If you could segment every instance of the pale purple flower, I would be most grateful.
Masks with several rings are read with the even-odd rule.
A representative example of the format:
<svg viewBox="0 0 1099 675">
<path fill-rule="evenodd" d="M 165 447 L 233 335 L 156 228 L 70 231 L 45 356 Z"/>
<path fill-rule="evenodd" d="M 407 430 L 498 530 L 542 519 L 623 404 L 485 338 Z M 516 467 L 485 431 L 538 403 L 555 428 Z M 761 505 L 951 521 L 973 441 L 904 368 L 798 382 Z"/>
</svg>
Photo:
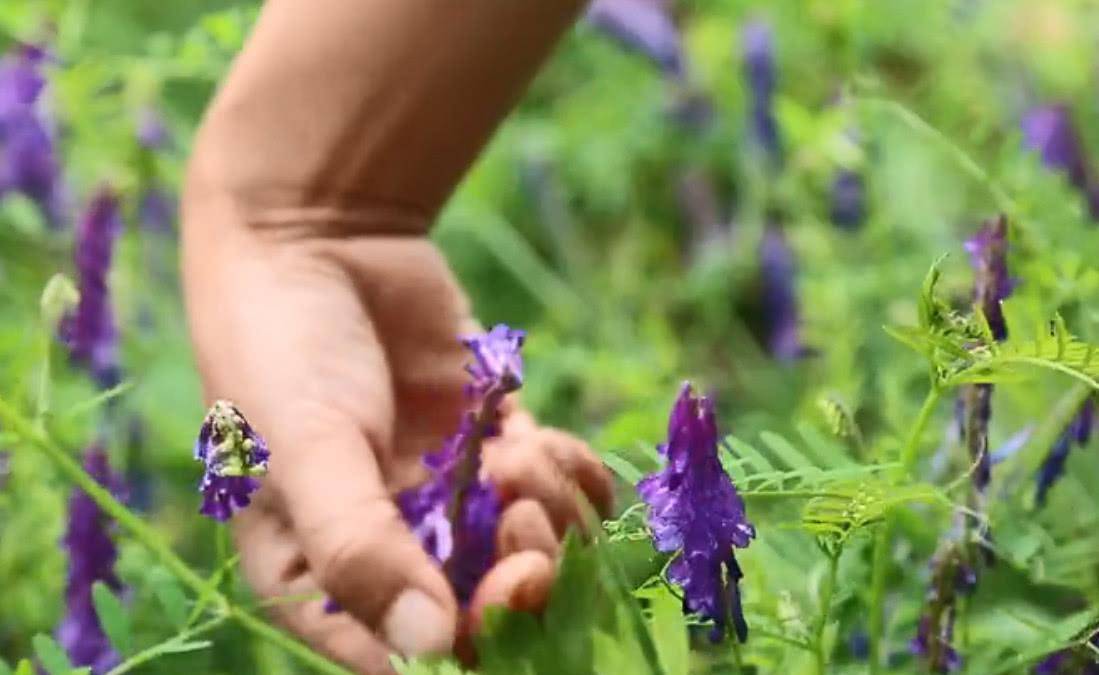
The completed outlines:
<svg viewBox="0 0 1099 675">
<path fill-rule="evenodd" d="M 261 487 L 258 478 L 266 475 L 270 453 L 265 441 L 252 427 L 237 408 L 229 401 L 217 400 L 204 419 L 194 449 L 194 458 L 204 464 L 204 473 L 199 487 L 204 499 L 199 512 L 218 521 L 227 521 L 237 512 L 250 504 L 252 494 Z"/>
<path fill-rule="evenodd" d="M 588 23 L 625 46 L 650 59 L 668 75 L 677 78 L 682 76 L 684 68 L 681 38 L 669 12 L 665 0 L 594 0 L 588 10 L 585 18 Z"/>
<path fill-rule="evenodd" d="M 139 144 L 144 148 L 150 150 L 162 149 L 168 146 L 171 141 L 171 136 L 162 116 L 155 108 L 145 107 L 139 111 L 135 134 Z"/>
<path fill-rule="evenodd" d="M 694 395 L 690 383 L 684 383 L 670 414 L 667 441 L 657 448 L 666 461 L 663 469 L 644 478 L 637 485 L 638 492 L 648 507 L 647 519 L 655 548 L 660 552 L 677 554 L 668 569 L 669 579 L 683 589 L 685 611 L 699 614 L 714 623 L 711 639 L 720 640 L 728 630 L 727 623 L 731 619 L 733 632 L 742 643 L 747 637 L 747 626 L 742 612 L 738 582 L 743 576 L 734 554 L 734 547 L 747 548 L 756 531 L 747 520 L 743 503 L 731 479 L 722 467 L 718 455 L 718 434 L 712 400 Z"/>
<path fill-rule="evenodd" d="M 101 675 L 119 663 L 119 656 L 113 649 L 100 624 L 92 598 L 92 588 L 95 582 L 102 582 L 114 592 L 121 590 L 122 585 L 114 569 L 119 554 L 111 535 L 113 524 L 89 495 L 77 488 L 69 499 L 67 528 L 62 542 L 68 554 L 68 572 L 65 594 L 65 613 L 56 631 L 57 640 L 75 666 L 89 666 L 95 675 Z M 85 451 L 84 468 L 95 480 L 119 499 L 125 499 L 125 488 L 120 477 L 111 472 L 105 451 L 97 444 Z"/>
<path fill-rule="evenodd" d="M 117 198 L 111 190 L 103 189 L 91 201 L 76 230 L 75 259 L 77 269 L 80 300 L 75 310 L 64 318 L 60 327 L 61 337 L 68 347 L 73 361 L 87 369 L 97 384 L 106 390 L 119 382 L 118 337 L 108 284 L 114 243 L 123 228 Z"/>
<path fill-rule="evenodd" d="M 397 503 L 412 532 L 418 537 L 426 552 L 441 564 L 461 603 L 467 603 L 477 585 L 491 565 L 495 552 L 495 539 L 501 504 L 495 488 L 479 476 L 481 447 L 482 441 L 498 433 L 499 408 L 505 395 L 519 388 L 523 381 L 523 367 L 520 351 L 526 333 L 499 324 L 487 333 L 463 338 L 462 343 L 473 353 L 474 361 L 466 369 L 474 381 L 465 390 L 477 409 L 464 415 L 455 434 L 445 441 L 440 450 L 424 455 L 423 463 L 429 474 L 428 481 L 417 487 L 398 494 Z"/>
<path fill-rule="evenodd" d="M 1094 180 L 1081 140 L 1072 119 L 1070 110 L 1065 105 L 1044 105 L 1028 110 L 1021 122 L 1024 145 L 1029 149 L 1039 153 L 1046 167 L 1066 173 L 1071 184 L 1086 197 L 1092 218 L 1099 218 L 1099 187 Z"/>
<path fill-rule="evenodd" d="M 176 218 L 176 200 L 170 191 L 164 186 L 158 183 L 153 183 L 147 187 L 141 195 L 138 208 L 139 221 L 142 227 L 148 231 L 165 234 L 173 232 Z"/>
</svg>

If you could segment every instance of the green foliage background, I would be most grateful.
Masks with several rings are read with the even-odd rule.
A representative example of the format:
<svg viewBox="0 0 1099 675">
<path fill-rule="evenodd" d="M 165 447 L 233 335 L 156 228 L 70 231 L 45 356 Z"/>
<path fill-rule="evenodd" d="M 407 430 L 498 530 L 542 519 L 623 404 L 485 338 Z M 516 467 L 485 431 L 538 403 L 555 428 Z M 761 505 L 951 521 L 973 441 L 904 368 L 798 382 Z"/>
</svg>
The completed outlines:
<svg viewBox="0 0 1099 675">
<path fill-rule="evenodd" d="M 1001 559 L 966 606 L 958 637 L 970 673 L 1023 672 L 1039 655 L 1078 638 L 1099 605 L 1099 457 L 1094 446 L 1073 452 L 1046 509 L 1032 506 L 1033 471 L 1085 393 L 1094 368 L 1059 351 L 1046 325 L 1057 314 L 1082 342 L 1099 338 L 1099 229 L 1070 185 L 1021 148 L 1018 120 L 1029 104 L 1060 100 L 1072 108 L 1086 148 L 1099 154 L 1099 6 L 1081 1 L 684 0 L 675 9 L 688 56 L 690 88 L 711 97 L 714 123 L 702 132 L 688 132 L 668 118 L 674 89 L 648 62 L 582 25 L 569 35 L 442 214 L 433 235 L 465 284 L 484 323 L 503 321 L 530 331 L 526 402 L 543 420 L 585 436 L 622 477 L 622 517 L 609 523 L 599 546 L 571 545 L 558 591 L 545 618 L 501 616 L 483 645 L 483 669 L 495 673 L 732 673 L 802 673 L 866 671 L 850 642 L 869 628 L 872 566 L 886 576 L 884 647 L 892 672 L 919 672 L 907 649 L 925 592 L 927 562 L 963 496 L 965 466 L 947 439 L 951 394 L 945 393 L 922 429 L 915 423 L 929 385 L 927 361 L 885 333 L 883 325 L 917 325 L 921 283 L 931 263 L 945 253 L 938 297 L 965 310 L 972 278 L 961 244 L 986 217 L 1005 211 L 1012 223 L 1011 271 L 1022 282 L 1005 306 L 1013 337 L 1004 350 L 1036 347 L 1044 366 L 1063 360 L 1061 371 L 981 362 L 969 374 L 996 381 L 991 447 L 1030 427 L 1021 451 L 995 469 L 990 513 Z M 135 197 L 152 174 L 176 186 L 201 112 L 255 17 L 256 3 L 206 0 L 169 4 L 126 0 L 5 0 L 0 6 L 0 46 L 50 36 L 59 64 L 51 70 L 49 97 L 59 120 L 66 179 L 77 204 L 104 182 L 124 192 L 130 213 L 111 281 L 121 319 L 127 387 L 116 404 L 134 424 L 117 429 L 109 448 L 116 465 L 154 477 L 145 518 L 204 576 L 225 560 L 216 526 L 198 516 L 191 444 L 203 411 L 181 313 L 173 237 L 137 229 Z M 751 639 L 745 647 L 709 646 L 699 630 L 688 631 L 645 535 L 628 481 L 653 468 L 672 396 L 685 377 L 717 396 L 723 429 L 733 434 L 727 462 L 760 535 L 739 557 Z M 51 632 L 61 612 L 65 557 L 59 544 L 70 482 L 43 453 L 5 423 L 0 442 L 14 453 L 0 492 L 0 655 L 11 663 L 35 653 L 34 635 Z M 43 360 L 37 298 L 49 277 L 71 269 L 72 227 L 49 232 L 29 202 L 7 198 L 0 206 L 0 398 L 22 409 L 35 399 Z M 778 208 L 797 259 L 805 339 L 817 354 L 792 364 L 773 362 L 760 342 L 758 245 L 768 208 Z M 122 633 L 132 654 L 173 637 L 195 601 L 141 540 L 123 534 L 120 572 L 129 587 Z M 780 176 L 770 177 L 749 138 L 738 29 L 748 18 L 765 18 L 774 27 L 779 77 L 776 111 L 788 159 Z M 278 645 L 228 622 L 187 649 L 138 667 L 148 673 L 292 673 L 310 669 Z M 56 359 L 50 433 L 73 456 L 94 437 L 94 390 Z M 676 180 L 686 166 L 710 176 L 732 227 L 727 238 L 698 247 L 676 201 Z M 857 169 L 866 179 L 868 216 L 861 230 L 844 232 L 828 223 L 829 185 L 840 168 Z M 154 157 L 139 150 L 133 135 L 138 113 L 151 104 L 164 112 L 176 141 Z M 877 562 L 871 552 L 884 518 L 898 544 Z M 915 476 L 893 477 L 908 443 L 918 451 Z M 223 591 L 249 604 L 246 588 L 230 573 Z M 453 666 L 405 665 L 411 673 L 456 672 Z"/>
</svg>

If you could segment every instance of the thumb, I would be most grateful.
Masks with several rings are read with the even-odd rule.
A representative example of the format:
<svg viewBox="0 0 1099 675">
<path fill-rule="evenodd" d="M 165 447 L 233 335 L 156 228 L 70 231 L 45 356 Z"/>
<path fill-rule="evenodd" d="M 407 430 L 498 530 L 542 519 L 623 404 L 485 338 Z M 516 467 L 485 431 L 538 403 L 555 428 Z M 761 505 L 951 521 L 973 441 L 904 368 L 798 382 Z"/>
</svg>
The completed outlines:
<svg viewBox="0 0 1099 675">
<path fill-rule="evenodd" d="M 272 476 L 279 488 L 306 559 L 321 587 L 345 610 L 367 626 L 395 650 L 407 656 L 450 652 L 455 638 L 458 612 L 456 600 L 438 565 L 424 552 L 419 541 L 410 531 L 384 485 L 372 444 L 354 425 L 337 426 L 328 424 L 324 436 L 312 435 L 306 460 L 277 477 L 272 465 Z"/>
</svg>

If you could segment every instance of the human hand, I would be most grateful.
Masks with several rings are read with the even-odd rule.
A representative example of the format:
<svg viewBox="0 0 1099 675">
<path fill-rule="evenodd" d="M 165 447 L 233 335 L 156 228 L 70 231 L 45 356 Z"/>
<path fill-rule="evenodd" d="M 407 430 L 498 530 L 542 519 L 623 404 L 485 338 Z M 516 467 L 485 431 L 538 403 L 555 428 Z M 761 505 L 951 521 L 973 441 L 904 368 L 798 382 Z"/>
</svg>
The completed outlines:
<svg viewBox="0 0 1099 675">
<path fill-rule="evenodd" d="M 564 433 L 538 427 L 526 413 L 509 403 L 500 437 L 485 445 L 483 469 L 498 489 L 505 505 L 498 532 L 498 560 L 476 591 L 468 609 L 461 611 L 441 570 L 406 527 L 391 497 L 423 479 L 420 456 L 453 432 L 462 409 L 465 354 L 456 337 L 476 330 L 466 301 L 436 248 L 419 236 L 350 235 L 325 222 L 281 226 L 235 223 L 231 206 L 211 194 L 185 200 L 184 279 L 191 332 L 207 398 L 231 398 L 267 440 L 272 453 L 269 475 L 252 505 L 234 518 L 244 575 L 263 599 L 315 594 L 314 600 L 273 604 L 275 618 L 320 651 L 365 673 L 390 672 L 388 653 L 418 654 L 448 652 L 465 632 L 476 629 L 484 607 L 498 603 L 523 611 L 542 607 L 553 578 L 558 541 L 567 527 L 581 523 L 585 499 L 604 511 L 611 501 L 610 477 L 584 443 Z M 333 597 L 345 612 L 324 614 L 322 595 Z"/>
</svg>

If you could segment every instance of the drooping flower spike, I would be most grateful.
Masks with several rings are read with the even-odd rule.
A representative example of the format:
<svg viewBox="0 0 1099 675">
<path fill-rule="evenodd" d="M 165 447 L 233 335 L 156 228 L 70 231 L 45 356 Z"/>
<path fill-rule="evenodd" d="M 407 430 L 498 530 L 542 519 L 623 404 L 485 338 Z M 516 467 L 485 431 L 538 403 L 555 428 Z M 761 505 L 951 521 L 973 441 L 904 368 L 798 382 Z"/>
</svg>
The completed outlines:
<svg viewBox="0 0 1099 675">
<path fill-rule="evenodd" d="M 940 673 L 954 672 L 960 669 L 962 660 L 953 645 L 953 634 L 958 596 L 971 593 L 977 582 L 975 570 L 965 555 L 966 548 L 954 539 L 948 539 L 940 548 L 931 562 L 932 575 L 923 613 L 919 621 L 916 637 L 909 644 L 911 652 L 925 659 L 929 672 Z"/>
<path fill-rule="evenodd" d="M 591 25 L 628 48 L 650 59 L 669 76 L 676 78 L 682 77 L 684 68 L 681 40 L 679 33 L 668 11 L 665 0 L 595 0 L 587 10 L 586 21 Z"/>
<path fill-rule="evenodd" d="M 782 145 L 777 121 L 774 116 L 773 101 L 776 82 L 776 71 L 774 59 L 774 46 L 771 28 L 768 24 L 761 21 L 753 21 L 744 27 L 741 34 L 744 69 L 750 97 L 750 110 L 751 130 L 756 141 L 762 147 L 773 162 L 777 164 L 782 162 Z"/>
<path fill-rule="evenodd" d="M 57 640 L 75 666 L 90 667 L 94 675 L 102 675 L 118 664 L 119 658 L 101 627 L 92 597 L 92 588 L 96 581 L 102 582 L 115 592 L 121 590 L 122 585 L 114 569 L 118 554 L 111 532 L 111 522 L 89 495 L 77 488 L 69 499 L 67 528 L 62 542 L 68 554 L 68 574 L 65 593 L 65 612 L 56 632 Z M 84 454 L 84 469 L 101 485 L 119 499 L 126 499 L 124 482 L 110 470 L 106 453 L 100 446 L 92 446 Z"/>
<path fill-rule="evenodd" d="M 638 492 L 648 507 L 647 519 L 657 551 L 676 555 L 668 570 L 669 579 L 684 590 L 684 611 L 698 614 L 714 622 L 711 639 L 719 641 L 730 627 L 741 643 L 747 639 L 748 628 L 743 615 L 738 584 L 743 575 L 733 549 L 748 547 L 756 529 L 747 520 L 743 503 L 732 481 L 721 465 L 718 454 L 718 437 L 713 402 L 706 397 L 695 395 L 689 383 L 684 383 L 670 414 L 667 440 L 657 448 L 667 463 L 663 469 L 644 478 L 637 484 Z"/>
<path fill-rule="evenodd" d="M 965 241 L 965 247 L 970 256 L 975 276 L 973 297 L 975 306 L 979 307 L 984 315 L 994 338 L 1001 341 L 1007 338 L 1007 328 L 1001 304 L 1013 291 L 1014 281 L 1009 275 L 1007 267 L 1007 221 L 1005 216 L 1001 215 L 986 222 L 975 236 Z"/>
<path fill-rule="evenodd" d="M 463 416 L 455 434 L 445 441 L 440 450 L 424 455 L 423 463 L 429 474 L 428 482 L 398 494 L 397 502 L 406 521 L 429 555 L 441 564 L 461 603 L 467 603 L 477 585 L 491 565 L 495 552 L 495 537 L 501 506 L 495 488 L 479 476 L 482 441 L 498 434 L 500 406 L 505 396 L 521 387 L 523 382 L 523 365 L 520 352 L 526 333 L 500 324 L 484 334 L 463 338 L 462 342 L 472 353 L 474 361 L 465 368 L 473 380 L 465 389 L 474 409 Z"/>
<path fill-rule="evenodd" d="M 1055 442 L 1039 469 L 1036 480 L 1035 504 L 1040 507 L 1045 505 L 1050 490 L 1063 474 L 1069 453 L 1074 444 L 1082 448 L 1086 446 L 1090 440 L 1095 414 L 1095 399 L 1089 397 Z"/>
<path fill-rule="evenodd" d="M 1040 154 L 1046 167 L 1066 173 L 1070 183 L 1086 198 L 1092 219 L 1099 219 L 1099 184 L 1095 180 L 1080 138 L 1068 108 L 1063 105 L 1046 105 L 1033 108 L 1026 113 L 1021 122 L 1024 146 Z"/>
<path fill-rule="evenodd" d="M 122 229 L 122 224 L 117 197 L 109 189 L 102 189 L 92 199 L 76 230 L 75 258 L 80 296 L 79 303 L 73 312 L 64 318 L 60 327 L 61 337 L 68 347 L 73 361 L 87 369 L 99 387 L 109 389 L 119 382 L 118 335 L 108 284 L 114 245 Z"/>
<path fill-rule="evenodd" d="M 1099 649 L 1099 632 L 1095 632 L 1088 640 L 1089 645 L 1085 645 L 1064 649 L 1050 654 L 1037 664 L 1033 671 L 1034 675 L 1099 675 L 1099 662 L 1092 648 Z"/>
<path fill-rule="evenodd" d="M 782 231 L 778 226 L 773 225 L 766 227 L 759 250 L 762 291 L 763 315 L 767 332 L 768 347 L 772 356 L 781 361 L 790 361 L 803 356 L 809 351 L 802 342 L 800 330 L 800 309 L 795 285 L 796 273 L 794 254 L 790 248 Z"/>
<path fill-rule="evenodd" d="M 832 223 L 845 230 L 856 230 L 861 226 L 865 218 L 866 213 L 864 180 L 861 174 L 851 169 L 842 169 L 836 175 L 831 186 L 831 206 L 830 215 Z"/>
<path fill-rule="evenodd" d="M 237 512 L 250 504 L 252 494 L 261 487 L 258 478 L 266 475 L 270 453 L 265 441 L 252 427 L 237 408 L 229 401 L 217 400 L 203 421 L 194 449 L 194 458 L 205 466 L 199 489 L 204 498 L 199 512 L 218 521 L 227 521 Z"/>
</svg>

